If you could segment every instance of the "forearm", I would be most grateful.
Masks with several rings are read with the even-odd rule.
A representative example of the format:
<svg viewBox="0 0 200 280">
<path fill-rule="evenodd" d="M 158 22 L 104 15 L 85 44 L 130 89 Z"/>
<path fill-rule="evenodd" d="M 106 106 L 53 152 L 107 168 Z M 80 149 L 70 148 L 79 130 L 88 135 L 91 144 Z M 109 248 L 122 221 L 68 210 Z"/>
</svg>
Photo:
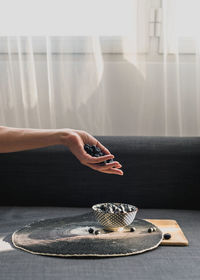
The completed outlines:
<svg viewBox="0 0 200 280">
<path fill-rule="evenodd" d="M 63 134 L 67 135 L 71 131 L 66 129 L 64 131 L 60 129 L 21 129 L 16 128 L 2 127 L 0 125 L 0 153 L 5 153 L 14 152 L 44 147 L 61 144 L 61 139 Z"/>
</svg>

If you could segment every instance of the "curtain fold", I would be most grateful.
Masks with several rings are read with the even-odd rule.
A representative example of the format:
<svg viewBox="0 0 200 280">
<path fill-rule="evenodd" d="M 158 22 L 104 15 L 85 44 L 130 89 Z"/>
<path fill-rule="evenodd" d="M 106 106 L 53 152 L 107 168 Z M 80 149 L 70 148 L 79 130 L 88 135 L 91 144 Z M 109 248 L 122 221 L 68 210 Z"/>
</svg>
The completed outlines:
<svg viewBox="0 0 200 280">
<path fill-rule="evenodd" d="M 187 136 L 192 135 L 199 136 L 199 108 L 200 110 L 199 96 L 200 92 L 199 83 L 200 78 L 199 73 L 199 30 L 198 26 L 200 22 L 198 14 L 194 11 L 200 7 L 200 3 L 195 0 L 190 1 L 186 0 L 182 1 L 178 0 L 162 0 L 162 24 L 159 50 L 162 57 L 164 84 L 163 82 L 164 103 L 165 135 L 170 135 Z"/>
</svg>

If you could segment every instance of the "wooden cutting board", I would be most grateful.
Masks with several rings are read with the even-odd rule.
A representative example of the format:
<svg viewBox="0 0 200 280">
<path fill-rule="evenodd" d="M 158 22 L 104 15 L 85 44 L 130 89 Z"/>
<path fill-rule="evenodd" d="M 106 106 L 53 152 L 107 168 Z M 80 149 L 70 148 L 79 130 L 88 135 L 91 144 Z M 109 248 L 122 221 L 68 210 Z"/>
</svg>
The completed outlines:
<svg viewBox="0 0 200 280">
<path fill-rule="evenodd" d="M 183 232 L 180 227 L 176 221 L 177 220 L 169 220 L 151 219 L 146 219 L 146 221 L 148 221 L 157 226 L 163 233 L 163 234 L 168 233 L 172 234 L 171 235 L 171 238 L 168 240 L 163 240 L 161 243 L 161 245 L 171 245 L 184 246 L 188 246 L 189 244 L 189 243 Z"/>
</svg>

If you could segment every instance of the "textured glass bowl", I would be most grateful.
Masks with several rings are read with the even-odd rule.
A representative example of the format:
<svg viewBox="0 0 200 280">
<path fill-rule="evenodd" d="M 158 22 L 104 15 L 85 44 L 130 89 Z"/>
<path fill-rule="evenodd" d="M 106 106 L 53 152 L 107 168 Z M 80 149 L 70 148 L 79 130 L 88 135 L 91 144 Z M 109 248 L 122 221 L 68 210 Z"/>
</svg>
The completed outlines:
<svg viewBox="0 0 200 280">
<path fill-rule="evenodd" d="M 126 213 L 106 213 L 99 209 L 97 208 L 99 207 L 103 204 L 105 205 L 107 203 L 101 203 L 99 204 L 93 205 L 92 208 L 94 212 L 95 216 L 97 220 L 104 228 L 105 229 L 111 231 L 119 231 L 123 230 L 124 227 L 129 225 L 134 221 L 138 208 L 134 206 L 130 205 L 130 206 L 134 207 L 134 210 Z M 115 203 L 116 205 L 120 205 L 122 203 Z"/>
</svg>

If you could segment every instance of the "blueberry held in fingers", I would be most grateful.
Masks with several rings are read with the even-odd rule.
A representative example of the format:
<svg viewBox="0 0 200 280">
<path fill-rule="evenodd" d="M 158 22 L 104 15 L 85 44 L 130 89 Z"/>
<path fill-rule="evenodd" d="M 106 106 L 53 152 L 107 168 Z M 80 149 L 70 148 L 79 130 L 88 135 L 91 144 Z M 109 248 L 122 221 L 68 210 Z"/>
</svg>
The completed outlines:
<svg viewBox="0 0 200 280">
<path fill-rule="evenodd" d="M 101 157 L 106 155 L 100 148 L 94 145 L 86 144 L 84 146 L 85 151 L 93 157 Z M 98 163 L 98 165 L 103 166 L 107 164 L 105 163 L 112 163 L 113 161 L 113 159 L 109 159 L 107 160 L 106 160 L 102 162 Z"/>
<path fill-rule="evenodd" d="M 96 154 L 96 146 L 94 145 L 92 145 L 91 148 L 94 154 L 95 152 Z"/>
<path fill-rule="evenodd" d="M 96 152 L 100 154 L 101 153 L 102 153 L 100 148 L 98 147 L 96 147 Z"/>
<path fill-rule="evenodd" d="M 100 156 L 97 152 L 96 154 L 95 152 L 94 157 L 99 157 Z"/>
<path fill-rule="evenodd" d="M 94 145 L 85 144 L 84 146 L 84 150 L 89 154 L 94 157 L 98 157 L 106 155 L 101 151 L 101 150 L 100 148 Z M 101 164 L 104 165 L 104 162 Z"/>
<path fill-rule="evenodd" d="M 85 144 L 84 147 L 85 151 L 89 153 L 90 151 L 90 146 L 87 144 Z"/>
<path fill-rule="evenodd" d="M 106 163 L 109 163 L 113 162 L 113 159 L 110 159 L 106 160 Z"/>
<path fill-rule="evenodd" d="M 92 155 L 93 153 L 93 151 L 90 145 L 89 144 L 85 144 L 84 146 L 84 150 L 89 154 Z"/>
<path fill-rule="evenodd" d="M 106 164 L 106 161 L 98 163 L 98 165 L 103 166 Z"/>
</svg>

